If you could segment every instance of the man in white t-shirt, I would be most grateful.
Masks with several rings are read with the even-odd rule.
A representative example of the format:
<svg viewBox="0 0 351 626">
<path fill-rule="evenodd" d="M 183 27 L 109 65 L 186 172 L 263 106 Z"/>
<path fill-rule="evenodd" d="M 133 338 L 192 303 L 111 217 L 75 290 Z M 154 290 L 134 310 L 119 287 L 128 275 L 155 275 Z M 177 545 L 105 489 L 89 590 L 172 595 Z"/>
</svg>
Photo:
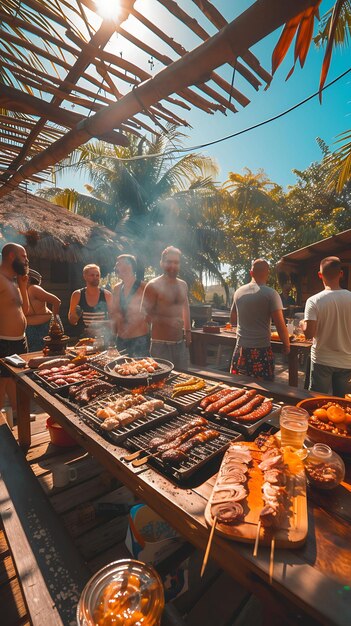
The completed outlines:
<svg viewBox="0 0 351 626">
<path fill-rule="evenodd" d="M 342 397 L 351 391 L 351 292 L 340 287 L 340 280 L 342 276 L 341 263 L 339 257 L 327 257 L 321 261 L 319 275 L 324 285 L 324 290 L 309 298 L 305 304 L 304 325 L 305 336 L 309 339 L 313 338 L 313 344 L 311 350 L 311 369 L 309 389 L 327 394 L 332 392 L 334 396 Z"/>
</svg>

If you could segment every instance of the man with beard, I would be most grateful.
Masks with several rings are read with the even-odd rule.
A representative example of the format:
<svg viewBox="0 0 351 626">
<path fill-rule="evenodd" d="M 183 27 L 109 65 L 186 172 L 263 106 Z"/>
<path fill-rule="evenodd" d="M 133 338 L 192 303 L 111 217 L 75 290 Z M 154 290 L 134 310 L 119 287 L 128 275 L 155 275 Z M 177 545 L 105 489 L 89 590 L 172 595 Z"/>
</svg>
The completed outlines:
<svg viewBox="0 0 351 626">
<path fill-rule="evenodd" d="M 110 316 L 112 309 L 112 294 L 107 290 L 99 287 L 101 275 L 99 266 L 90 263 L 83 268 L 83 278 L 86 283 L 86 287 L 73 292 L 71 297 L 68 318 L 71 324 L 75 325 L 79 325 L 79 334 L 81 337 L 86 336 L 91 336 L 99 332 L 103 333 L 106 323 Z"/>
<path fill-rule="evenodd" d="M 162 252 L 160 264 L 164 274 L 152 280 L 146 285 L 143 297 L 142 308 L 146 313 L 152 324 L 151 341 L 151 355 L 155 358 L 162 358 L 171 361 L 177 369 L 187 369 L 189 365 L 189 346 L 191 342 L 191 334 L 190 313 L 188 297 L 188 289 L 186 283 L 177 277 L 180 267 L 181 251 L 173 246 L 169 246 Z"/>
<path fill-rule="evenodd" d="M 121 281 L 114 289 L 113 294 L 113 318 L 117 335 L 117 346 L 118 350 L 125 350 L 129 357 L 144 357 L 149 356 L 150 344 L 149 326 L 144 315 L 140 309 L 141 301 L 145 287 L 145 283 L 137 279 L 136 275 L 137 265 L 135 257 L 126 253 L 117 257 L 115 269 L 117 274 Z"/>
<path fill-rule="evenodd" d="M 27 290 L 28 274 L 28 261 L 26 250 L 20 244 L 8 243 L 2 248 L 2 262 L 0 266 L 0 357 L 8 356 L 27 352 L 27 345 L 25 333 L 26 327 L 26 315 L 29 309 Z M 0 407 L 4 406 L 4 400 L 6 393 L 13 410 L 16 410 L 16 393 L 15 382 L 10 376 L 6 368 L 0 366 Z"/>
</svg>

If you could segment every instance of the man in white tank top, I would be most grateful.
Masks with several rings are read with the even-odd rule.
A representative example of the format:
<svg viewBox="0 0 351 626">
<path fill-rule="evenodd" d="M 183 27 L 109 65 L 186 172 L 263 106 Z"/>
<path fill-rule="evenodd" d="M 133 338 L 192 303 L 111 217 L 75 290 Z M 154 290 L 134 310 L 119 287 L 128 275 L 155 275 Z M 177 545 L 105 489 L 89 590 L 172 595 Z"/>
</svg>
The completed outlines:
<svg viewBox="0 0 351 626">
<path fill-rule="evenodd" d="M 318 391 L 326 394 L 332 392 L 334 396 L 342 397 L 351 391 L 351 292 L 340 287 L 340 280 L 342 276 L 341 263 L 339 257 L 327 257 L 321 261 L 319 275 L 324 285 L 324 290 L 312 296 L 306 301 L 303 327 L 306 338 L 314 340 L 311 350 L 311 369 L 309 390 Z"/>
</svg>

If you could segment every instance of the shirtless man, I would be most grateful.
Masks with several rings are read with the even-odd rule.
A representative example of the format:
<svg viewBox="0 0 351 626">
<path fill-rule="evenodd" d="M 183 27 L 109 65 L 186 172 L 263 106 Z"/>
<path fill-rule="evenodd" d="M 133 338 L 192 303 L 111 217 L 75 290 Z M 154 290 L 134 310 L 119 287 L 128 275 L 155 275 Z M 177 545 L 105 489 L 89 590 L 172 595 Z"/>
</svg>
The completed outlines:
<svg viewBox="0 0 351 626">
<path fill-rule="evenodd" d="M 81 325 L 80 337 L 91 336 L 103 330 L 106 326 L 106 321 L 111 317 L 112 309 L 112 294 L 107 290 L 99 287 L 101 275 L 99 266 L 90 263 L 83 268 L 83 277 L 87 287 L 72 292 L 68 317 L 70 324 L 77 325 L 80 321 Z"/>
<path fill-rule="evenodd" d="M 149 326 L 145 318 L 145 314 L 141 312 L 140 307 L 145 285 L 146 284 L 136 278 L 136 273 L 137 265 L 135 257 L 126 253 L 117 257 L 115 269 L 118 276 L 122 282 L 116 285 L 113 292 L 113 318 L 115 325 L 115 330 L 117 335 L 117 346 L 118 350 L 125 350 L 130 357 L 144 357 L 149 356 L 150 344 Z"/>
<path fill-rule="evenodd" d="M 29 310 L 27 316 L 27 330 L 26 332 L 29 352 L 38 351 L 43 350 L 43 338 L 49 333 L 49 324 L 52 314 L 56 316 L 59 312 L 61 301 L 58 297 L 51 293 L 44 290 L 41 286 L 42 277 L 39 272 L 29 268 L 28 288 Z M 52 311 L 47 307 L 48 302 L 52 307 Z"/>
<path fill-rule="evenodd" d="M 143 297 L 142 308 L 146 313 L 152 324 L 151 355 L 155 358 L 163 358 L 171 361 L 177 369 L 187 369 L 189 365 L 189 346 L 191 342 L 191 332 L 190 315 L 187 284 L 177 277 L 180 267 L 181 251 L 171 245 L 162 252 L 160 264 L 164 274 L 152 280 L 146 285 Z"/>
<path fill-rule="evenodd" d="M 26 250 L 21 245 L 10 243 L 4 246 L 2 250 L 2 262 L 0 266 L 0 358 L 14 354 L 21 354 L 27 352 L 27 344 L 25 335 L 26 323 L 25 315 L 28 313 L 29 305 L 27 291 L 28 273 L 28 261 Z M 16 390 L 14 381 L 4 367 L 0 367 L 0 409 L 4 404 L 5 393 L 7 394 L 12 408 L 16 411 Z"/>
</svg>

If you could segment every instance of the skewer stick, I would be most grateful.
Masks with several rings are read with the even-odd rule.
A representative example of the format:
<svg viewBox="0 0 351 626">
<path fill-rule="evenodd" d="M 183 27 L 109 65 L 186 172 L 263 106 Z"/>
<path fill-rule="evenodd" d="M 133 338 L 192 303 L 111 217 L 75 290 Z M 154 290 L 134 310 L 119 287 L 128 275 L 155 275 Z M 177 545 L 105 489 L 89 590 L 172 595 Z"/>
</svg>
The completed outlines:
<svg viewBox="0 0 351 626">
<path fill-rule="evenodd" d="M 261 524 L 261 520 L 259 520 L 257 525 L 257 529 L 255 541 L 253 553 L 253 557 L 257 557 L 258 548 L 260 532 Z"/>
<path fill-rule="evenodd" d="M 270 558 L 269 569 L 269 581 L 271 585 L 272 583 L 273 576 L 274 562 L 274 558 L 275 540 L 275 536 L 273 536 L 271 542 Z"/>
<path fill-rule="evenodd" d="M 143 451 L 139 450 L 135 452 L 128 455 L 126 455 L 123 457 L 124 461 L 128 462 L 132 461 L 137 458 L 141 453 Z"/>
<path fill-rule="evenodd" d="M 206 549 L 201 569 L 200 576 L 202 578 L 206 568 L 210 551 L 215 530 L 217 522 L 217 514 L 213 519 L 211 530 L 206 548 Z"/>
</svg>

